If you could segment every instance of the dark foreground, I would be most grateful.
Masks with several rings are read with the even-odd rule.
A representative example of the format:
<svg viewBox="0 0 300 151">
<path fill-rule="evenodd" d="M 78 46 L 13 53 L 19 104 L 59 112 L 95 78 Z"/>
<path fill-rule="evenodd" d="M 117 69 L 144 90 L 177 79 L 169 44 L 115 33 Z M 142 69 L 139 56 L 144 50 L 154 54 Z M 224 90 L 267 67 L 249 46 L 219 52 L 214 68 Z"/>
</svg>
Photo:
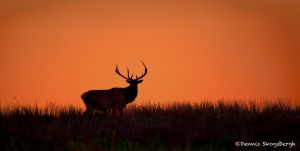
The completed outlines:
<svg viewBox="0 0 300 151">
<path fill-rule="evenodd" d="M 185 150 L 185 151 L 202 150 L 300 150 L 300 107 L 294 108 L 281 104 L 266 105 L 263 109 L 259 109 L 255 105 L 227 104 L 221 103 L 214 105 L 206 103 L 196 105 L 186 104 L 175 104 L 167 106 L 154 105 L 134 106 L 127 107 L 125 117 L 112 117 L 99 113 L 92 117 L 86 117 L 82 116 L 83 110 L 75 107 L 57 107 L 50 105 L 42 109 L 36 108 L 19 106 L 7 108 L 2 108 L 0 112 L 0 150 L 44 150 L 42 151 L 53 150 L 57 151 L 64 150 L 77 151 L 96 150 L 103 150 L 112 151 L 116 150 L 129 151 L 134 151 L 143 150 L 147 151 L 158 150 L 163 151 L 174 150 L 178 151 Z"/>
</svg>

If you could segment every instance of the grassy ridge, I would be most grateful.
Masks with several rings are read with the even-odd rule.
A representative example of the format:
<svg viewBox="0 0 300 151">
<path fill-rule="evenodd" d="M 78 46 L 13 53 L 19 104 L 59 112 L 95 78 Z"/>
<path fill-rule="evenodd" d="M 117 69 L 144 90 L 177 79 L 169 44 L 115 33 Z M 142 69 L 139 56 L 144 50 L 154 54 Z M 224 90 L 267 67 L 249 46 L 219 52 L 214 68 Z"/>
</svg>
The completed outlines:
<svg viewBox="0 0 300 151">
<path fill-rule="evenodd" d="M 184 150 L 268 150 L 275 147 L 235 147 L 235 141 L 252 142 L 261 142 L 265 141 L 272 142 L 295 142 L 297 146 L 292 148 L 284 147 L 277 147 L 282 150 L 294 150 L 299 149 L 300 143 L 300 107 L 292 108 L 286 105 L 278 103 L 266 105 L 263 109 L 253 105 L 244 105 L 236 103 L 226 103 L 220 102 L 214 105 L 207 103 L 194 104 L 182 103 L 176 103 L 165 106 L 157 104 L 152 104 L 137 106 L 132 105 L 126 108 L 126 117 L 113 117 L 99 113 L 92 117 L 86 117 L 82 116 L 83 110 L 72 106 L 64 107 L 58 107 L 54 105 L 49 105 L 43 108 L 24 106 L 16 106 L 0 109 L 0 142 L 1 146 L 0 150 L 110 150 Z"/>
</svg>

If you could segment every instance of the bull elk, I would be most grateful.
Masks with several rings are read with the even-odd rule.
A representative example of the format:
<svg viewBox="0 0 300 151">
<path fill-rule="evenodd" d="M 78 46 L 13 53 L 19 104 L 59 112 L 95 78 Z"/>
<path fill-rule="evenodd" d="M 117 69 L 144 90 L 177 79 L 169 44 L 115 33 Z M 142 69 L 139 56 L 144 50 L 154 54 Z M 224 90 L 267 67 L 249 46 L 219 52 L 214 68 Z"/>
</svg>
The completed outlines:
<svg viewBox="0 0 300 151">
<path fill-rule="evenodd" d="M 145 71 L 142 75 L 138 77 L 137 74 L 135 80 L 133 77 L 133 73 L 130 77 L 129 73 L 129 69 L 127 67 L 127 77 L 126 77 L 119 72 L 118 65 L 116 65 L 116 67 L 115 72 L 123 78 L 126 79 L 126 82 L 129 83 L 129 86 L 124 88 L 113 88 L 106 90 L 90 90 L 82 94 L 81 97 L 86 107 L 85 115 L 91 115 L 96 110 L 104 111 L 105 112 L 109 110 L 112 110 L 112 115 L 115 117 L 117 110 L 120 116 L 124 116 L 124 108 L 127 106 L 125 105 L 134 101 L 138 93 L 138 84 L 142 82 L 142 78 L 147 74 L 147 68 L 142 60 L 142 63 L 145 69 Z"/>
</svg>

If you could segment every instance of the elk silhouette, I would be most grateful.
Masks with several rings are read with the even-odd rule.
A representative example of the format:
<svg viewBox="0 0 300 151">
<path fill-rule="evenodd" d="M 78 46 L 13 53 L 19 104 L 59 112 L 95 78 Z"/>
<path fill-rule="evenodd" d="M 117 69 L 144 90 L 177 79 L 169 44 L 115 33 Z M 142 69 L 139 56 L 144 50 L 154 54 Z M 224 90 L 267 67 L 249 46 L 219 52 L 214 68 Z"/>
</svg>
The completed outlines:
<svg viewBox="0 0 300 151">
<path fill-rule="evenodd" d="M 116 69 L 115 72 L 126 80 L 127 83 L 129 83 L 129 86 L 124 88 L 113 88 L 106 90 L 90 90 L 82 94 L 81 97 L 86 107 L 85 115 L 91 115 L 93 114 L 95 110 L 99 110 L 105 112 L 109 110 L 112 110 L 112 115 L 115 117 L 117 110 L 120 116 L 124 116 L 124 108 L 127 106 L 125 105 L 134 101 L 138 93 L 138 84 L 142 82 L 142 78 L 147 74 L 147 68 L 142 60 L 142 63 L 145 69 L 145 72 L 139 77 L 138 78 L 137 74 L 135 79 L 133 79 L 133 73 L 130 77 L 129 73 L 129 69 L 127 67 L 127 77 L 126 77 L 119 72 L 118 65 L 116 65 Z"/>
</svg>

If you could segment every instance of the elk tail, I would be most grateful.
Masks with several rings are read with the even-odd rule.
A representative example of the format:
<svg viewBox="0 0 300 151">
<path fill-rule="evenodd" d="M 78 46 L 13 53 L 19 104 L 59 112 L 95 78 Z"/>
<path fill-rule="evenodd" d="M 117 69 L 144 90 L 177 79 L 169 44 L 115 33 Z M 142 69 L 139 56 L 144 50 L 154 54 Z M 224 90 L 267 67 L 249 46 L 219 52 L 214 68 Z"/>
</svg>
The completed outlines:
<svg viewBox="0 0 300 151">
<path fill-rule="evenodd" d="M 82 94 L 81 97 L 84 102 L 85 103 L 86 103 L 87 97 L 88 92 L 86 92 Z"/>
</svg>

